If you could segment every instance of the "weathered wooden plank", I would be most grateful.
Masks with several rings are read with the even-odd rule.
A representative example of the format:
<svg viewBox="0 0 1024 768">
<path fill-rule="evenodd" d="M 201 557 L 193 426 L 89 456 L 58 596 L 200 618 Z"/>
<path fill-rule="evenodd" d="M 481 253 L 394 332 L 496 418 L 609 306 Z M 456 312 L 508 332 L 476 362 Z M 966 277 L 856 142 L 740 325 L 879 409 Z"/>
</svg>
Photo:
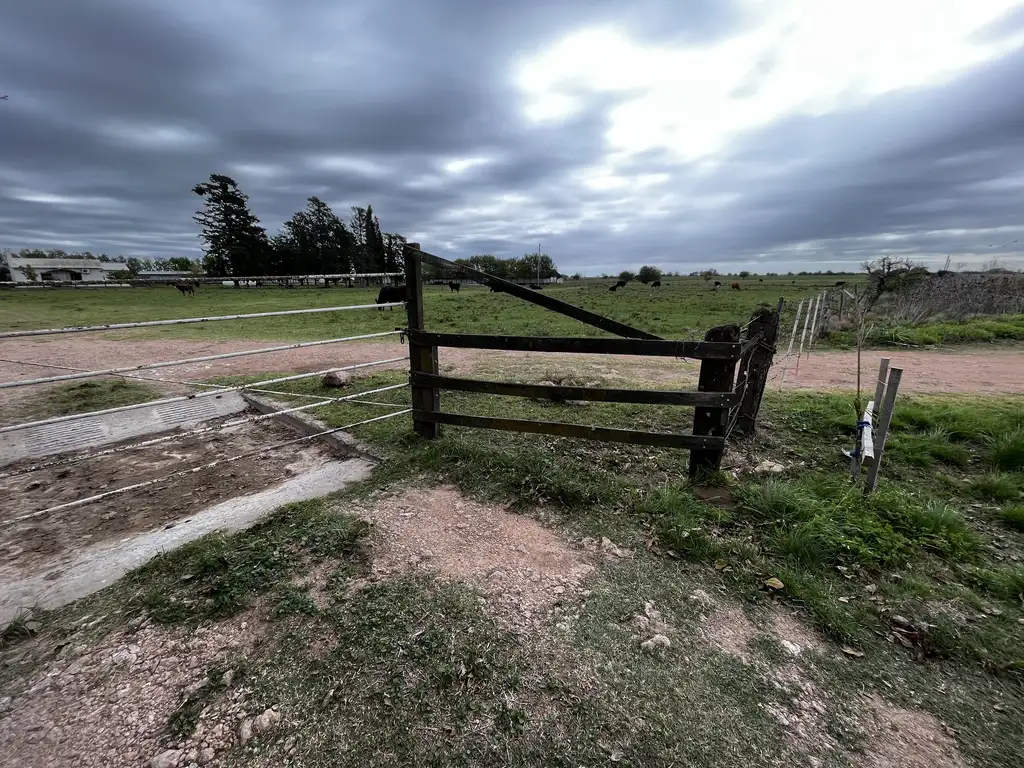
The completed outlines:
<svg viewBox="0 0 1024 768">
<path fill-rule="evenodd" d="M 573 400 L 692 406 L 727 407 L 740 403 L 740 396 L 734 393 L 706 393 L 547 385 L 512 383 L 451 377 L 413 372 L 410 378 L 411 383 L 451 390 L 508 396 L 557 400 Z"/>
<path fill-rule="evenodd" d="M 606 331 L 623 337 L 654 340 L 662 338 L 655 335 L 554 298 L 541 292 L 493 276 L 481 271 L 455 263 L 413 247 L 416 244 L 407 244 L 405 253 L 415 253 L 424 261 L 439 267 L 453 269 L 472 276 L 480 282 L 500 291 Z"/>
<path fill-rule="evenodd" d="M 424 311 L 422 287 L 422 264 L 413 251 L 405 250 L 405 270 L 407 294 L 407 309 L 408 327 L 410 331 L 424 328 Z M 437 347 L 414 339 L 410 335 L 409 348 L 410 374 L 418 372 L 437 375 L 439 369 Z M 421 385 L 412 385 L 411 390 L 412 407 L 419 412 L 440 411 L 440 393 L 437 389 Z M 440 427 L 438 423 L 417 419 L 414 414 L 413 425 L 416 433 L 428 439 L 440 437 Z"/>
<path fill-rule="evenodd" d="M 735 360 L 739 359 L 741 348 L 739 343 L 710 343 L 706 341 L 683 341 L 636 339 L 569 337 L 541 337 L 438 333 L 413 330 L 410 326 L 409 339 L 419 344 L 429 346 L 522 351 L 680 357 L 696 359 Z"/>
<path fill-rule="evenodd" d="M 726 423 L 729 412 L 728 408 L 697 407 L 694 413 L 693 432 L 695 436 L 712 436 L 721 438 L 721 443 L 715 447 L 693 450 L 690 455 L 689 472 L 691 479 L 699 479 L 719 470 L 725 445 Z M 698 380 L 698 390 L 704 392 L 728 392 L 733 389 L 737 360 L 703 359 Z M 707 332 L 705 341 L 712 343 L 734 343 L 739 340 L 740 330 L 735 324 L 713 328 Z"/>
<path fill-rule="evenodd" d="M 437 423 L 468 427 L 540 434 L 587 439 L 598 441 L 638 444 L 672 448 L 723 450 L 726 438 L 640 431 L 563 423 L 465 415 L 440 412 L 414 412 L 414 418 Z"/>
<path fill-rule="evenodd" d="M 744 359 L 745 365 L 742 375 L 745 379 L 743 398 L 734 428 L 740 434 L 754 434 L 756 427 L 756 421 L 767 380 L 768 374 L 776 353 L 775 345 L 780 317 L 780 312 L 762 308 L 755 312 L 749 327 L 751 339 L 744 347 L 754 342 L 750 357 Z"/>
</svg>

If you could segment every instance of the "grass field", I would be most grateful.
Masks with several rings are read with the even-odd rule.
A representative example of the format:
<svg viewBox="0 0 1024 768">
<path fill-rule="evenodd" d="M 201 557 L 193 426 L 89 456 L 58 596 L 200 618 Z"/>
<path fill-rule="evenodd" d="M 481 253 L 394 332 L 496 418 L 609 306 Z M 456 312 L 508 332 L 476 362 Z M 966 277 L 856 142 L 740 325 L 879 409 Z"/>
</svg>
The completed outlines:
<svg viewBox="0 0 1024 768">
<path fill-rule="evenodd" d="M 184 297 L 169 287 L 122 289 L 0 291 L 0 329 L 13 330 L 248 313 L 374 303 L 377 289 L 240 289 L 202 286 L 194 297 Z M 634 283 L 613 293 L 607 290 L 612 281 L 591 280 L 544 288 L 547 294 L 667 338 L 695 338 L 714 325 L 746 321 L 760 304 L 775 305 L 781 296 L 788 302 L 783 320 L 794 312 L 796 302 L 833 283 L 817 276 L 786 279 L 744 280 L 740 291 L 729 290 L 727 286 L 714 293 L 701 278 L 668 278 L 659 290 Z M 469 285 L 456 295 L 445 286 L 425 286 L 426 322 L 430 330 L 533 335 L 607 335 L 599 330 L 503 294 L 494 294 L 483 288 Z M 389 330 L 406 323 L 402 310 L 356 311 L 223 322 L 131 331 L 131 338 L 282 340 L 308 340 Z"/>
<path fill-rule="evenodd" d="M 801 655 L 802 690 L 822 702 L 814 754 L 826 765 L 855 765 L 864 742 L 857 706 L 866 692 L 943 719 L 970 764 L 994 768 L 1021 762 L 1019 713 L 1024 705 L 1024 564 L 1024 415 L 1019 398 L 914 397 L 901 399 L 879 491 L 867 500 L 847 483 L 841 449 L 853 445 L 853 398 L 842 394 L 768 393 L 759 437 L 736 445 L 727 463 L 741 472 L 719 478 L 732 501 L 723 508 L 702 502 L 685 482 L 686 452 L 449 428 L 436 443 L 412 438 L 407 417 L 362 427 L 355 431 L 384 460 L 372 480 L 335 499 L 290 506 L 246 533 L 206 538 L 163 556 L 106 591 L 44 619 L 44 631 L 71 632 L 88 618 L 93 631 L 109 631 L 142 614 L 167 625 L 204 625 L 265 605 L 272 628 L 259 649 L 237 664 L 248 692 L 262 706 L 278 703 L 300 735 L 295 765 L 459 764 L 464 765 L 669 765 L 679 761 L 712 766 L 802 764 L 801 748 L 765 707 L 791 707 L 792 690 L 769 682 L 796 663 L 766 628 L 780 604 L 799 611 L 834 644 L 831 651 Z M 600 567 L 591 596 L 567 625 L 527 637 L 507 633 L 483 608 L 474 589 L 417 575 L 376 581 L 355 592 L 351 580 L 367 575 L 366 528 L 345 514 L 389 490 L 453 483 L 469 498 L 502 503 L 539 518 L 569 540 L 605 536 L 635 552 L 633 559 Z M 683 429 L 692 417 L 690 409 L 601 404 L 578 406 L 516 400 L 517 415 L 599 425 Z M 708 644 L 699 606 L 689 595 L 697 588 L 733 598 L 741 615 L 761 629 L 744 664 Z M 664 658 L 641 655 L 621 623 L 651 600 L 672 630 L 672 648 Z M 445 393 L 446 407 L 458 412 L 504 415 L 511 405 L 503 398 Z M 324 560 L 333 563 L 328 595 L 313 598 L 296 580 Z M 234 755 L 231 765 L 264 765 L 279 747 L 259 739 Z M 366 408 L 341 404 L 317 412 L 332 426 L 365 417 Z M 748 470 L 766 455 L 784 464 L 785 472 L 768 480 Z M 402 375 L 386 373 L 360 380 L 358 387 L 379 387 Z M 168 725 L 170 738 L 189 729 L 178 714 Z M 405 404 L 407 391 L 379 394 L 375 399 Z M 296 392 L 327 394 L 312 382 L 291 384 Z M 0 681 L 12 686 L 19 664 L 0 672 Z"/>
</svg>

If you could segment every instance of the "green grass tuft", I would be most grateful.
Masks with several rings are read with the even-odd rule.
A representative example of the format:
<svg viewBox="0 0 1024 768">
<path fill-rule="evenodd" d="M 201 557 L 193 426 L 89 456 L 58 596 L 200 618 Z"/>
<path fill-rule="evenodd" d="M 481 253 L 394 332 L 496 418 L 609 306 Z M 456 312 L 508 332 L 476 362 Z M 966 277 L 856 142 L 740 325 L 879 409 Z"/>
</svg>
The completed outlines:
<svg viewBox="0 0 1024 768">
<path fill-rule="evenodd" d="M 988 448 L 988 453 L 991 464 L 998 470 L 1010 472 L 1024 470 L 1024 428 L 1018 428 L 994 435 Z"/>
<path fill-rule="evenodd" d="M 1002 509 L 999 514 L 1003 522 L 1009 527 L 1020 531 L 1024 531 L 1024 506 L 1017 506 Z"/>
</svg>

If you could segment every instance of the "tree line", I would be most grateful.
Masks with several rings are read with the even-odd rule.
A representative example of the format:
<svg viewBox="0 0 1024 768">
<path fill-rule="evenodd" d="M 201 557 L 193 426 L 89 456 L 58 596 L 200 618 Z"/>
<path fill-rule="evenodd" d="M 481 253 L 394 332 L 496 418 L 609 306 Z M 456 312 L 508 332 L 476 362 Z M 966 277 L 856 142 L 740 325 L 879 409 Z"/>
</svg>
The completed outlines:
<svg viewBox="0 0 1024 768">
<path fill-rule="evenodd" d="M 276 235 L 270 237 L 249 208 L 248 199 L 231 176 L 211 174 L 208 181 L 196 185 L 192 191 L 203 199 L 205 206 L 192 217 L 201 226 L 200 239 L 204 242 L 203 271 L 213 277 L 241 277 L 262 275 L 349 274 L 399 271 L 406 239 L 401 235 L 383 232 L 371 206 L 351 208 L 351 216 L 347 225 L 325 202 L 315 196 L 309 197 L 305 209 L 294 214 Z"/>
<path fill-rule="evenodd" d="M 562 277 L 552 259 L 548 254 L 538 252 L 525 254 L 521 257 L 502 258 L 487 254 L 476 255 L 466 258 L 455 258 L 455 263 L 467 266 L 498 278 L 513 281 L 534 280 L 538 279 L 545 280 Z M 429 279 L 439 279 L 447 276 L 442 269 L 439 273 L 436 269 L 426 272 Z"/>
</svg>

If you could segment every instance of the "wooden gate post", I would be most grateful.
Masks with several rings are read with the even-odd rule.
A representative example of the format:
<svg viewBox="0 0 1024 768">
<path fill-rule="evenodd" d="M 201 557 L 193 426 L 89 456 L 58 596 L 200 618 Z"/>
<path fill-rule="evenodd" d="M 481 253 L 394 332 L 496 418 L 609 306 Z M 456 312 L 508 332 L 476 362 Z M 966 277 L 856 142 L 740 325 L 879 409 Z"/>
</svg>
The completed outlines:
<svg viewBox="0 0 1024 768">
<path fill-rule="evenodd" d="M 737 360 L 724 360 L 702 359 L 698 383 L 698 392 L 728 392 L 732 390 Z M 729 411 L 729 407 L 696 407 L 693 425 L 693 435 L 725 436 Z M 700 449 L 690 450 L 689 473 L 691 480 L 696 480 L 719 470 L 724 449 Z M 705 342 L 739 342 L 740 330 L 735 324 L 713 328 L 706 333 Z"/>
<path fill-rule="evenodd" d="M 404 249 L 404 260 L 407 300 L 408 328 L 412 330 L 424 330 L 422 263 L 418 253 L 419 243 L 408 243 Z M 413 426 L 416 433 L 425 438 L 434 439 L 440 437 L 440 424 L 416 419 L 416 411 L 440 412 L 440 390 L 426 386 L 411 384 L 412 406 L 414 410 L 413 419 Z M 410 374 L 418 372 L 437 375 L 439 371 L 437 347 L 417 344 L 410 339 L 409 344 Z"/>
<path fill-rule="evenodd" d="M 775 344 L 778 334 L 779 312 L 766 308 L 756 310 L 749 325 L 748 336 L 752 338 L 760 333 L 762 338 L 750 355 L 746 371 L 746 381 L 734 430 L 742 434 L 753 434 L 756 430 L 756 421 L 771 365 L 775 354 Z"/>
</svg>

